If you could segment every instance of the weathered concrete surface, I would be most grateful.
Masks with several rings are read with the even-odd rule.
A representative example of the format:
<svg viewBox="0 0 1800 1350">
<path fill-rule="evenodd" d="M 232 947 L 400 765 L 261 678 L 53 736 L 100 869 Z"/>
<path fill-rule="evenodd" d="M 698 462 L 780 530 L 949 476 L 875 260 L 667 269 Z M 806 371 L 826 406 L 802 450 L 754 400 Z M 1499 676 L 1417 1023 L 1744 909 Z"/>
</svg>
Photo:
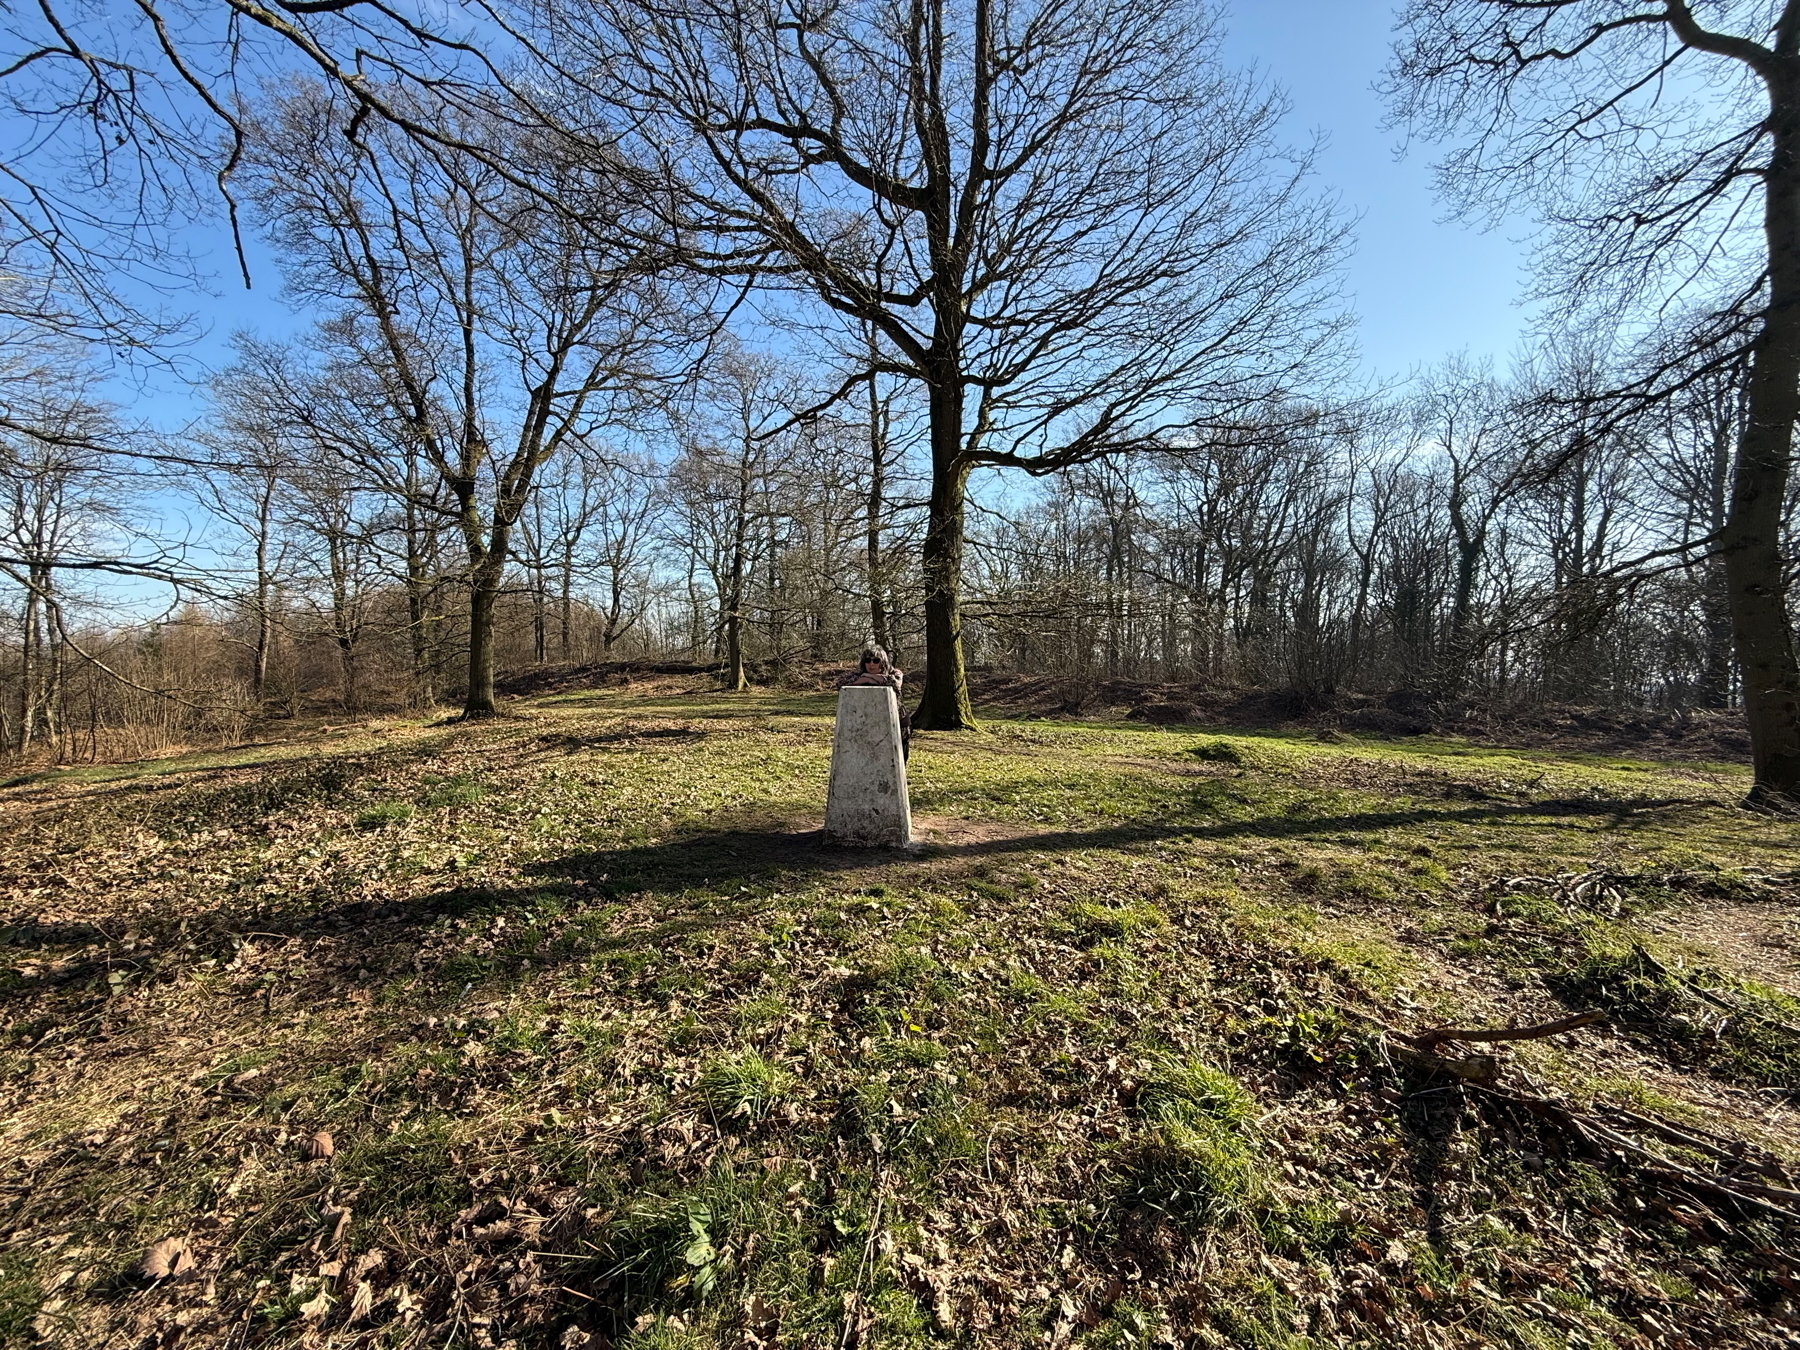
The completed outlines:
<svg viewBox="0 0 1800 1350">
<path fill-rule="evenodd" d="M 903 846 L 911 843 L 911 817 L 905 764 L 902 754 L 898 700 L 893 690 L 877 686 L 852 686 L 840 690 L 835 729 L 825 825 L 826 834 L 841 842 L 861 846 Z"/>
</svg>

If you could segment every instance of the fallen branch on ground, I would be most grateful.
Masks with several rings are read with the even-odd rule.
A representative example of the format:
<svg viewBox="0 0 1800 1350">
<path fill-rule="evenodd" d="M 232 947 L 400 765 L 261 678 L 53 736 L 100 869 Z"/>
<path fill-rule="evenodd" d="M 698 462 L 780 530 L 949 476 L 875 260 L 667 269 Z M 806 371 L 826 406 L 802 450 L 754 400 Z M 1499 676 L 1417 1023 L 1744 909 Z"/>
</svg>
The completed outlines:
<svg viewBox="0 0 1800 1350">
<path fill-rule="evenodd" d="M 1470 1030 L 1443 1028 L 1426 1031 L 1410 1038 L 1413 1047 L 1423 1053 L 1431 1053 L 1443 1042 L 1487 1043 L 1542 1038 L 1596 1024 L 1605 1021 L 1605 1014 L 1596 1010 L 1590 1010 L 1548 1023 L 1519 1028 Z"/>
<path fill-rule="evenodd" d="M 1557 1021 L 1523 1028 L 1491 1029 L 1435 1029 L 1409 1036 L 1378 1023 L 1393 1050 L 1416 1066 L 1456 1077 L 1492 1098 L 1519 1107 L 1569 1133 L 1587 1156 L 1601 1162 L 1627 1160 L 1639 1166 L 1641 1175 L 1681 1191 L 1697 1202 L 1700 1195 L 1722 1198 L 1800 1226 L 1800 1191 L 1785 1185 L 1769 1185 L 1737 1175 L 1709 1175 L 1659 1153 L 1568 1102 L 1498 1088 L 1501 1061 L 1495 1055 L 1443 1056 L 1437 1050 L 1448 1042 L 1483 1043 L 1542 1038 L 1604 1022 L 1604 1013 L 1589 1010 Z M 1620 1108 L 1603 1106 L 1598 1109 L 1667 1141 L 1729 1163 L 1734 1171 L 1749 1171 L 1785 1182 L 1788 1175 L 1772 1155 L 1751 1158 L 1752 1146 L 1740 1140 L 1708 1141 L 1668 1123 Z"/>
</svg>

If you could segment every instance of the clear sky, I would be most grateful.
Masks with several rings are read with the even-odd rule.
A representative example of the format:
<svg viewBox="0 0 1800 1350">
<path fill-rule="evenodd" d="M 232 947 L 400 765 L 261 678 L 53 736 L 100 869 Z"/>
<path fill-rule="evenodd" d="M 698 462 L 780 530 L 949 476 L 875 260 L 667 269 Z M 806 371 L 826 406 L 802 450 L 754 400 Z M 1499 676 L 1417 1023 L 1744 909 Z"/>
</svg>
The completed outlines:
<svg viewBox="0 0 1800 1350">
<path fill-rule="evenodd" d="M 1459 349 L 1503 363 L 1517 342 L 1526 315 L 1514 304 L 1524 285 L 1518 229 L 1490 233 L 1444 220 L 1446 209 L 1431 190 L 1431 147 L 1418 146 L 1396 161 L 1399 133 L 1382 129 L 1384 103 L 1372 88 L 1387 59 L 1396 0 L 1226 0 L 1227 59 L 1256 68 L 1284 90 L 1293 106 L 1285 130 L 1292 141 L 1324 138 L 1317 162 L 1317 186 L 1337 196 L 1355 222 L 1355 248 L 1347 267 L 1345 291 L 1359 319 L 1360 346 L 1368 374 L 1390 380 Z M 300 322 L 280 300 L 280 273 L 260 240 L 249 240 L 255 289 L 243 290 L 222 231 L 216 241 L 217 295 L 199 308 L 208 334 L 189 354 L 202 366 L 225 362 L 231 333 L 244 327 L 270 337 L 292 332 Z M 158 423 L 173 427 L 201 412 L 192 391 L 165 374 L 154 376 L 128 400 Z"/>
<path fill-rule="evenodd" d="M 1393 378 L 1459 349 L 1504 363 L 1514 348 L 1527 316 L 1514 302 L 1526 285 L 1520 227 L 1492 233 L 1445 220 L 1447 206 L 1435 197 L 1431 179 L 1432 147 L 1416 144 L 1397 162 L 1400 132 L 1382 130 L 1385 103 L 1372 87 L 1387 63 L 1397 0 L 1227 0 L 1227 56 L 1263 71 L 1286 92 L 1292 107 L 1286 130 L 1297 141 L 1319 132 L 1325 141 L 1317 159 L 1317 178 L 1357 221 L 1355 251 L 1347 268 L 1346 291 L 1359 318 L 1360 347 L 1370 373 Z"/>
</svg>

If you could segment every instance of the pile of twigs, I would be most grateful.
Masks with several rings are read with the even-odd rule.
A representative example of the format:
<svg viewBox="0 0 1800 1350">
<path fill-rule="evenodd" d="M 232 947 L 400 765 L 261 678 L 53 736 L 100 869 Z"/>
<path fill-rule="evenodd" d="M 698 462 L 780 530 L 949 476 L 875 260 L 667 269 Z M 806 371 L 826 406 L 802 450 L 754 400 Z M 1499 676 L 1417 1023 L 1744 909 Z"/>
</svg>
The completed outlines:
<svg viewBox="0 0 1800 1350">
<path fill-rule="evenodd" d="M 1468 1046 L 1548 1037 L 1604 1023 L 1603 1013 L 1588 1011 L 1545 1024 L 1501 1029 L 1438 1028 L 1410 1035 L 1382 1026 L 1386 1044 L 1393 1057 L 1418 1068 L 1459 1078 L 1471 1090 L 1517 1107 L 1563 1131 L 1586 1158 L 1599 1163 L 1622 1162 L 1634 1166 L 1645 1180 L 1702 1202 L 1723 1200 L 1800 1227 L 1800 1186 L 1777 1157 L 1752 1145 L 1691 1126 L 1679 1126 L 1620 1107 L 1603 1105 L 1584 1111 L 1571 1102 L 1502 1086 L 1503 1062 L 1496 1054 L 1470 1051 Z M 1710 1162 L 1710 1169 L 1679 1160 L 1633 1136 L 1648 1136 Z"/>
</svg>

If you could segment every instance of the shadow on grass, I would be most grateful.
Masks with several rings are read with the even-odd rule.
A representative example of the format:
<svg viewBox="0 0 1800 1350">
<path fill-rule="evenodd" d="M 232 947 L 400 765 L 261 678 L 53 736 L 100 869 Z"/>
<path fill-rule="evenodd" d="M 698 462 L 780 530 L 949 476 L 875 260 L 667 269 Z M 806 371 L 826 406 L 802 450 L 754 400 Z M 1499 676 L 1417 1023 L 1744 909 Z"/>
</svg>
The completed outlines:
<svg viewBox="0 0 1800 1350">
<path fill-rule="evenodd" d="M 615 744 L 634 744 L 646 741 L 692 742 L 703 739 L 707 733 L 704 729 L 685 727 L 647 728 L 629 728 L 602 733 L 587 734 L 567 733 L 544 733 L 535 738 L 537 747 L 569 753 Z"/>
<path fill-rule="evenodd" d="M 1284 839 L 1437 824 L 1471 824 L 1539 817 L 1586 820 L 1602 818 L 1610 825 L 1626 824 L 1641 813 L 1716 803 L 1686 798 L 1636 799 L 1566 799 L 1525 803 L 1486 803 L 1450 809 L 1433 807 L 1324 815 L 1262 816 L 1224 821 L 1135 823 L 1081 830 L 1052 830 L 958 843 L 927 843 L 911 849 L 854 849 L 836 846 L 819 831 L 740 830 L 692 835 L 629 848 L 578 853 L 529 865 L 525 871 L 535 877 L 582 882 L 615 894 L 649 891 L 675 895 L 699 887 L 781 878 L 800 880 L 843 872 L 904 867 L 933 859 L 1122 848 L 1171 840 Z"/>
<path fill-rule="evenodd" d="M 853 874 L 868 878 L 941 860 L 1123 849 L 1173 841 L 1289 839 L 1417 826 L 1493 823 L 1548 818 L 1625 825 L 1667 809 L 1716 804 L 1684 798 L 1593 798 L 1511 803 L 1487 802 L 1333 814 L 1260 815 L 1240 819 L 1140 822 L 1088 829 L 1066 829 L 892 850 L 845 849 L 816 831 L 769 828 L 697 832 L 637 846 L 572 853 L 526 865 L 524 886 L 456 885 L 403 901 L 352 901 L 307 908 L 167 915 L 138 925 L 130 966 L 161 965 L 183 941 L 196 960 L 243 940 L 342 938 L 379 958 L 384 949 L 417 949 L 416 931 L 444 919 L 535 912 L 554 899 L 558 910 L 595 908 L 628 896 L 668 903 L 649 923 L 611 934 L 596 933 L 560 958 L 633 947 L 650 948 L 679 935 L 727 925 L 759 910 L 770 890 L 802 887 Z M 0 952 L 67 954 L 42 975 L 23 982 L 0 980 L 0 1003 L 52 986 L 100 984 L 121 960 L 113 942 L 97 948 L 86 925 L 47 925 L 22 917 L 0 931 Z M 359 976 L 348 983 L 380 983 L 380 976 Z M 539 969 L 558 960 L 532 956 Z M 250 785 L 238 790 L 256 794 L 267 786 Z M 304 785 L 315 791 L 332 787 L 329 782 Z"/>
</svg>

